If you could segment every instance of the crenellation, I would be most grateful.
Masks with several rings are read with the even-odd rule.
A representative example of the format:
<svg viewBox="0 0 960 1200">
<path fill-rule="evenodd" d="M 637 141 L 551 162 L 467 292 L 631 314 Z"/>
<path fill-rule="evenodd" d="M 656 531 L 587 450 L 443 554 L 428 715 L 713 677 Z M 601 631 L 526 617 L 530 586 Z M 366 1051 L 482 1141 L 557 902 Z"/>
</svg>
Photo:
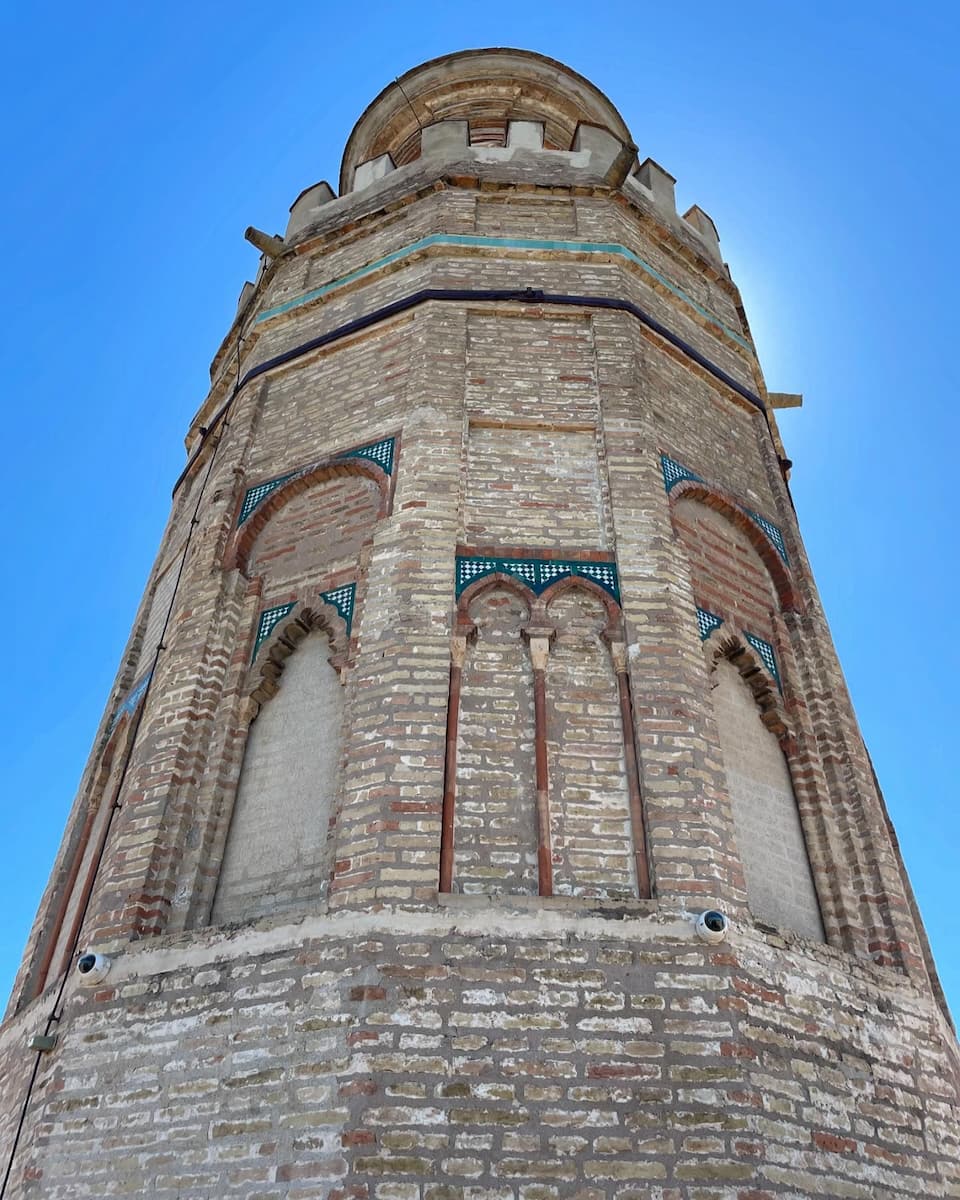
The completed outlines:
<svg viewBox="0 0 960 1200">
<path fill-rule="evenodd" d="M 719 259 L 721 257 L 718 232 L 712 218 L 698 206 L 694 204 L 683 216 L 683 220 L 697 231 L 713 256 Z"/>
<path fill-rule="evenodd" d="M 328 182 L 323 180 L 302 191 L 291 206 L 289 220 L 284 236 L 284 241 L 289 244 L 301 233 L 312 225 L 320 217 L 323 206 L 336 198 Z"/>
</svg>

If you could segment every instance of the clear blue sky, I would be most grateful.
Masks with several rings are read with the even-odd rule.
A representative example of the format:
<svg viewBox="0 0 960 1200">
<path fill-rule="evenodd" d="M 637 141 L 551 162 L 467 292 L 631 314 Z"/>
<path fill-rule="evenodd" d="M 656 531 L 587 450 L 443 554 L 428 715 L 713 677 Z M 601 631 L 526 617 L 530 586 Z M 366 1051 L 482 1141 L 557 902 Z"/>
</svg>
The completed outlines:
<svg viewBox="0 0 960 1200">
<path fill-rule="evenodd" d="M 247 224 L 282 233 L 289 205 L 304 186 L 337 176 L 342 145 L 361 110 L 390 79 L 426 58 L 470 46 L 513 45 L 555 56 L 596 82 L 621 109 L 641 150 L 675 174 L 680 204 L 699 203 L 717 221 L 724 253 L 741 288 L 771 390 L 804 392 L 805 407 L 782 418 L 801 524 L 855 704 L 887 798 L 954 1012 L 960 1014 L 960 951 L 957 936 L 957 527 L 952 491 L 957 449 L 958 182 L 957 7 L 951 4 L 804 3 L 550 3 L 287 5 L 172 3 L 8 6 L 0 22 L 5 49 L 2 216 L 7 303 L 1 328 L 6 434 L 3 572 L 6 684 L 2 691 L 3 760 L 0 991 L 7 994 L 167 516 L 171 485 L 183 465 L 182 435 L 205 392 L 208 363 L 229 325 L 242 282 L 256 270 L 257 253 L 241 239 Z"/>
</svg>

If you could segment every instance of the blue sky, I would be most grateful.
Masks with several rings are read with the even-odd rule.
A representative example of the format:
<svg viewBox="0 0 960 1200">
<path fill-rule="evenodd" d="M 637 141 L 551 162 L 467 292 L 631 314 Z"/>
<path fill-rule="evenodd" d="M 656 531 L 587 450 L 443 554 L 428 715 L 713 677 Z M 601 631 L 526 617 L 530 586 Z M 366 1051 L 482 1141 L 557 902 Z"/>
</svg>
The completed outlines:
<svg viewBox="0 0 960 1200">
<path fill-rule="evenodd" d="M 6 996 L 154 555 L 183 457 L 182 436 L 205 391 L 207 369 L 258 256 L 241 238 L 247 224 L 282 232 L 289 205 L 305 185 L 337 178 L 342 144 L 365 105 L 394 76 L 437 53 L 484 45 L 515 45 L 559 58 L 595 82 L 619 106 L 640 148 L 676 175 L 679 204 L 699 203 L 714 219 L 748 312 L 770 389 L 805 393 L 804 409 L 781 415 L 801 525 L 857 711 L 878 771 L 954 1012 L 960 1012 L 960 956 L 955 929 L 957 755 L 956 520 L 951 492 L 958 436 L 955 316 L 960 268 L 955 217 L 960 116 L 953 52 L 960 21 L 952 5 L 730 3 L 676 8 L 633 3 L 433 5 L 263 5 L 173 3 L 21 6 L 1 16 L 4 186 L 0 193 L 7 300 L 0 336 L 5 374 L 6 463 L 3 586 L 6 602 L 2 842 L 0 989 Z"/>
</svg>

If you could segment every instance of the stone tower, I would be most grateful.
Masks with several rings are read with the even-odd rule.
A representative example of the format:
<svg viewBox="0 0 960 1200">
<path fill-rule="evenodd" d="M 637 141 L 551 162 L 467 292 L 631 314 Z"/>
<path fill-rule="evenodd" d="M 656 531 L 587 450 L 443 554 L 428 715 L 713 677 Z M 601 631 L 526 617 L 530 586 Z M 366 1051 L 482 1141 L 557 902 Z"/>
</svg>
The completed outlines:
<svg viewBox="0 0 960 1200">
<path fill-rule="evenodd" d="M 900 856 L 840 672 L 793 513 L 774 409 L 795 399 L 768 393 L 712 221 L 698 206 L 678 215 L 670 173 L 638 155 L 619 112 L 587 79 L 541 55 L 497 48 L 435 59 L 388 85 L 360 118 L 345 148 L 338 196 L 323 182 L 297 197 L 283 238 L 247 231 L 264 256 L 211 367 L 211 387 L 191 426 L 168 525 L 0 1034 L 5 1196 L 386 1200 L 581 1200 L 958 1196 L 958 1049 Z"/>
</svg>

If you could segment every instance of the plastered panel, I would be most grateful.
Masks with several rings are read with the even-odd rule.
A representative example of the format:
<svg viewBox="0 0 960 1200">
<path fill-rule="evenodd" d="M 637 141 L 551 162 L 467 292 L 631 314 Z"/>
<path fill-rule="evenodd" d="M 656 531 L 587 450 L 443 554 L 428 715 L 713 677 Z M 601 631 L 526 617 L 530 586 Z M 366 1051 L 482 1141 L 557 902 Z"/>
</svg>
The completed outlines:
<svg viewBox="0 0 960 1200">
<path fill-rule="evenodd" d="M 749 904 L 756 917 L 820 940 L 824 939 L 818 904 L 788 768 L 775 734 L 764 726 L 752 694 L 733 664 L 723 659 L 717 665 L 714 678 L 713 700 L 732 805 L 737 842 L 746 878 Z"/>
<path fill-rule="evenodd" d="M 172 598 L 177 576 L 177 564 L 175 563 L 163 573 L 157 583 L 151 603 L 136 669 L 134 675 L 138 677 L 143 671 L 149 668 L 158 647 Z"/>
<path fill-rule="evenodd" d="M 213 911 L 214 924 L 242 920 L 319 900 L 329 876 L 326 848 L 338 772 L 343 693 L 336 673 L 328 662 L 329 644 L 324 634 L 312 633 L 286 662 L 278 693 L 264 705 L 250 729 L 233 816 Z"/>
</svg>

